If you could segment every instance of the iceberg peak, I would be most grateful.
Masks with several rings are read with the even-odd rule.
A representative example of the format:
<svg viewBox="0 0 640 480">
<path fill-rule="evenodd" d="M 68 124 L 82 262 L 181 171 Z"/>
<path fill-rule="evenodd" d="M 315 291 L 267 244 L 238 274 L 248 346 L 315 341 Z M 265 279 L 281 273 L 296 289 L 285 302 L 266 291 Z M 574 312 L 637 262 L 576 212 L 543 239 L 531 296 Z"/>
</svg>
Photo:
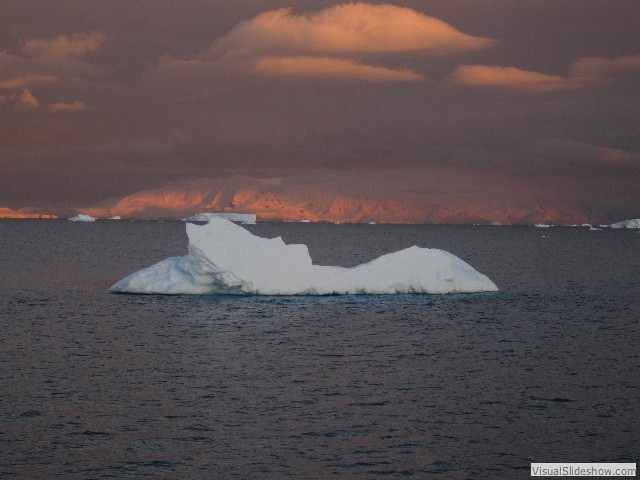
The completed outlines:
<svg viewBox="0 0 640 480">
<path fill-rule="evenodd" d="M 68 219 L 69 221 L 78 222 L 95 222 L 96 218 L 91 216 L 87 214 L 82 214 L 82 213 Z"/>
<path fill-rule="evenodd" d="M 235 294 L 282 295 L 375 294 L 417 293 L 432 294 L 497 291 L 496 285 L 488 278 L 457 257 L 443 250 L 413 247 L 384 255 L 370 262 L 351 268 L 313 265 L 306 244 L 285 244 L 281 237 L 269 239 L 256 236 L 242 227 L 222 218 L 214 217 L 206 225 L 186 224 L 189 243 L 187 256 L 169 258 L 126 277 L 112 286 L 108 291 L 116 293 L 161 294 Z"/>
</svg>

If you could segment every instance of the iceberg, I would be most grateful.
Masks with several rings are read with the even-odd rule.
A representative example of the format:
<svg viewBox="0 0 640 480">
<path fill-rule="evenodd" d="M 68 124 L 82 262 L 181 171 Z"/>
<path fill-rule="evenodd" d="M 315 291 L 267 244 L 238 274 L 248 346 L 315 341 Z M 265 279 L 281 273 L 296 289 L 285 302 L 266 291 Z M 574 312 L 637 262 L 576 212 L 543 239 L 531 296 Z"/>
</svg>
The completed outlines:
<svg viewBox="0 0 640 480">
<path fill-rule="evenodd" d="M 113 293 L 158 294 L 225 294 L 248 295 L 320 295 L 343 294 L 387 294 L 410 293 L 436 294 L 498 291 L 496 285 L 488 278 L 454 255 L 439 249 L 431 249 L 414 246 L 397 252 L 384 255 L 372 261 L 352 268 L 313 265 L 306 244 L 285 244 L 281 237 L 270 239 L 255 236 L 242 227 L 222 218 L 214 217 L 205 226 L 187 223 L 186 229 L 189 240 L 188 255 L 169 258 L 120 280 L 108 290 Z"/>
<path fill-rule="evenodd" d="M 640 219 L 629 219 L 631 220 L 627 220 L 607 225 L 607 227 L 612 228 L 633 228 L 637 229 L 640 228 Z"/>
<path fill-rule="evenodd" d="M 86 214 L 79 214 L 75 216 L 68 219 L 69 221 L 78 222 L 95 222 L 96 218 Z"/>
<path fill-rule="evenodd" d="M 183 219 L 183 221 L 192 221 L 209 222 L 213 218 L 222 218 L 228 220 L 232 222 L 237 222 L 245 224 L 256 224 L 256 214 L 230 213 L 226 212 L 222 213 L 213 213 L 205 212 L 203 213 L 197 213 L 187 218 Z"/>
</svg>

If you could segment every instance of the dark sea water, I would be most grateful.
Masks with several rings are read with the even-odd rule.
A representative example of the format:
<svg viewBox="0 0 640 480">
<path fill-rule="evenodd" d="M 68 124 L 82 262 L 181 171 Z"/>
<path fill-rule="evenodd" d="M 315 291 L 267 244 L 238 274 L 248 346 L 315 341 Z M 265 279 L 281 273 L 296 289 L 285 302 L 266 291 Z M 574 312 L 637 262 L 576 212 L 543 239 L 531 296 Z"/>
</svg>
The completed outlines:
<svg viewBox="0 0 640 480">
<path fill-rule="evenodd" d="M 442 248 L 463 258 L 501 287 L 499 293 L 437 296 L 420 295 L 299 297 L 148 296 L 107 294 L 107 288 L 122 277 L 167 257 L 186 254 L 187 240 L 182 222 L 103 221 L 88 223 L 48 220 L 0 220 L 0 478 L 38 479 L 167 478 L 237 479 L 530 478 L 530 462 L 640 462 L 640 234 L 622 230 L 587 231 L 583 228 L 266 224 L 248 227 L 253 233 L 269 237 L 281 235 L 287 243 L 307 243 L 315 263 L 350 266 L 411 245 Z"/>
</svg>

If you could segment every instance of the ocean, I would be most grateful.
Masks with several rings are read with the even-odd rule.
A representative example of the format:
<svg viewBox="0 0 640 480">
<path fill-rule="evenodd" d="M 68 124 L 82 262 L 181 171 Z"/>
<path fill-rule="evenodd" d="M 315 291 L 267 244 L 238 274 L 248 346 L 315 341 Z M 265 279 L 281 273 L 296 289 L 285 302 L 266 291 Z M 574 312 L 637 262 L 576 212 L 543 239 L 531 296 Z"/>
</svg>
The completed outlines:
<svg viewBox="0 0 640 480">
<path fill-rule="evenodd" d="M 640 235 L 631 230 L 489 226 L 305 224 L 265 223 L 245 227 L 255 234 L 308 245 L 315 264 L 352 266 L 412 245 L 441 248 L 457 255 L 496 282 L 501 292 L 478 294 L 302 297 L 110 295 L 106 289 L 125 276 L 165 258 L 187 253 L 184 222 L 124 221 L 0 220 L 0 479 L 93 479 L 114 478 L 227 479 L 530 478 L 531 462 L 640 462 Z"/>
</svg>

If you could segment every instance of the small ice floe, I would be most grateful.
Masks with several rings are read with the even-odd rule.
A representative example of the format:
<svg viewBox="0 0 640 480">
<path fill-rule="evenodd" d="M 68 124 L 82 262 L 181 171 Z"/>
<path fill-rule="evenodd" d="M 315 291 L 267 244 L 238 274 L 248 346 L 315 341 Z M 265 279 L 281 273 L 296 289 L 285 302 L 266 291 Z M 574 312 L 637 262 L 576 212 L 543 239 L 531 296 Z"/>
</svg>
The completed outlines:
<svg viewBox="0 0 640 480">
<path fill-rule="evenodd" d="M 95 222 L 96 218 L 86 214 L 79 214 L 75 216 L 68 219 L 69 221 L 76 222 Z"/>
</svg>

